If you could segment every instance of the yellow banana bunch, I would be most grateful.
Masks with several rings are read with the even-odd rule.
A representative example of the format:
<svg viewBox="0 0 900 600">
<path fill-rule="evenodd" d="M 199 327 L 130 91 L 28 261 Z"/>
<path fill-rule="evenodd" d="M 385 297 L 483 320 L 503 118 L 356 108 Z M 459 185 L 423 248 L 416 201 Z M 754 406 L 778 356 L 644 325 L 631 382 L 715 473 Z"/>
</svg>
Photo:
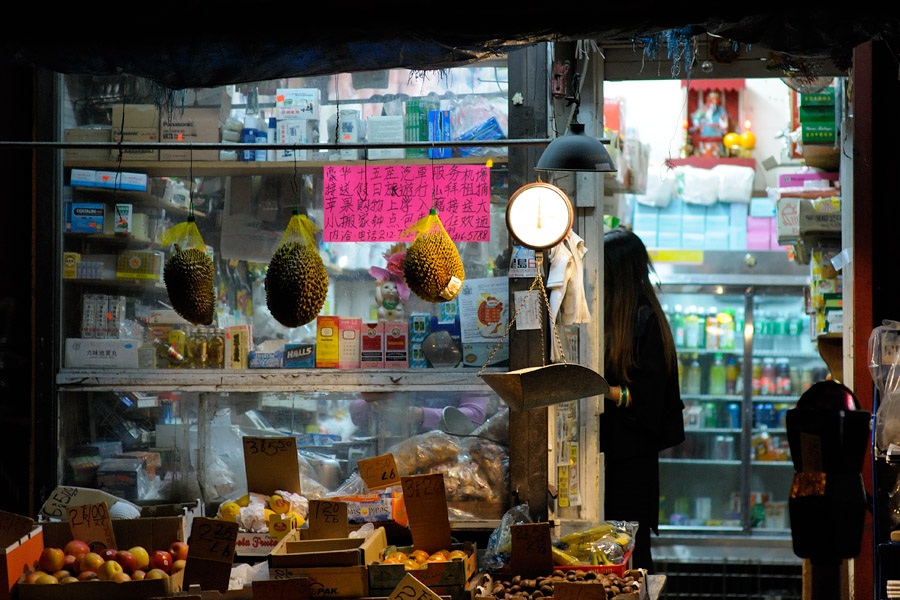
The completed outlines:
<svg viewBox="0 0 900 600">
<path fill-rule="evenodd" d="M 616 529 L 613 524 L 605 523 L 583 530 L 577 531 L 563 537 L 559 540 L 562 544 L 571 545 L 588 544 L 606 535 L 616 533 Z"/>
<path fill-rule="evenodd" d="M 552 554 L 555 566 L 556 565 L 568 566 L 582 564 L 579 560 L 573 556 L 554 546 L 552 548 Z"/>
</svg>

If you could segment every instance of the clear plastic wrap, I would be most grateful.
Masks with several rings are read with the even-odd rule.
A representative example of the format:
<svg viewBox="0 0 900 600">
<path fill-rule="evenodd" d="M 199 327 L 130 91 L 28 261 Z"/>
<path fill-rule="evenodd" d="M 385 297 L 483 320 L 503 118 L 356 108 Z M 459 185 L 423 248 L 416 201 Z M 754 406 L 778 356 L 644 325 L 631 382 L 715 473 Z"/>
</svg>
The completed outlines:
<svg viewBox="0 0 900 600">
<path fill-rule="evenodd" d="M 428 470 L 440 464 L 455 461 L 462 450 L 458 438 L 441 431 L 432 431 L 414 436 L 394 446 L 389 452 L 393 453 L 399 470 L 402 475 L 409 475 L 429 472 Z"/>
<path fill-rule="evenodd" d="M 898 360 L 900 345 L 900 322 L 884 320 L 881 326 L 875 328 L 870 335 L 868 345 L 869 370 L 879 394 L 880 399 L 875 418 L 875 447 L 878 452 L 884 454 L 888 453 L 891 445 L 900 446 L 900 368 L 898 368 Z"/>
<path fill-rule="evenodd" d="M 554 554 L 557 564 L 564 565 L 622 565 L 627 559 L 627 555 L 634 549 L 634 541 L 638 526 L 638 522 L 624 521 L 605 521 L 596 525 L 571 532 L 559 538 L 554 544 Z"/>
<path fill-rule="evenodd" d="M 509 566 L 511 543 L 511 532 L 510 527 L 515 524 L 532 523 L 527 504 L 521 504 L 511 508 L 504 515 L 499 526 L 491 533 L 485 553 L 482 559 L 481 569 L 489 571 L 501 569 Z"/>
</svg>

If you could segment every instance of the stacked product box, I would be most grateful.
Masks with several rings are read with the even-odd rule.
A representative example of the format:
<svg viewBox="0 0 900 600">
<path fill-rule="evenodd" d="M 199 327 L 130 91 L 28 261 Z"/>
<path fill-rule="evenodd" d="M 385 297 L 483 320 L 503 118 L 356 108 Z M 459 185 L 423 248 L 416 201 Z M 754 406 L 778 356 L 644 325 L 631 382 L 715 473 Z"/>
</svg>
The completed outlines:
<svg viewBox="0 0 900 600">
<path fill-rule="evenodd" d="M 409 324 L 405 321 L 387 321 L 385 325 L 385 369 L 409 368 L 409 347 L 408 343 L 409 333 Z"/>
<path fill-rule="evenodd" d="M 123 142 L 153 144 L 160 142 L 160 119 L 158 107 L 154 104 L 114 104 L 112 108 L 111 123 L 111 142 Z M 117 148 L 110 150 L 110 160 L 159 160 L 159 150 L 149 148 L 125 148 L 121 150 Z"/>
<path fill-rule="evenodd" d="M 285 145 L 314 143 L 318 141 L 317 136 L 318 124 L 320 117 L 321 95 L 320 90 L 316 88 L 278 88 L 276 92 L 276 105 L 275 109 L 276 127 L 276 143 Z M 311 151 L 306 150 L 285 149 L 276 151 L 275 160 L 282 161 L 309 160 Z"/>
<path fill-rule="evenodd" d="M 126 300 L 125 296 L 100 294 L 82 294 L 82 312 L 81 335 L 82 339 L 103 339 L 120 337 L 120 328 L 125 316 Z"/>
<path fill-rule="evenodd" d="M 439 102 L 431 101 L 424 99 L 408 100 L 405 105 L 404 123 L 405 133 L 405 141 L 410 142 L 419 142 L 428 140 L 428 112 L 439 108 Z M 404 155 L 408 158 L 419 158 L 425 155 L 424 150 L 419 148 L 407 148 Z"/>
<path fill-rule="evenodd" d="M 385 348 L 384 322 L 378 321 L 379 322 L 362 323 L 360 333 L 360 366 L 365 369 L 372 368 L 384 368 Z"/>
<path fill-rule="evenodd" d="M 410 368 L 426 368 L 429 366 L 428 361 L 424 354 L 423 345 L 424 340 L 431 331 L 431 315 L 428 313 L 413 313 L 410 315 L 409 334 L 409 364 Z"/>
</svg>

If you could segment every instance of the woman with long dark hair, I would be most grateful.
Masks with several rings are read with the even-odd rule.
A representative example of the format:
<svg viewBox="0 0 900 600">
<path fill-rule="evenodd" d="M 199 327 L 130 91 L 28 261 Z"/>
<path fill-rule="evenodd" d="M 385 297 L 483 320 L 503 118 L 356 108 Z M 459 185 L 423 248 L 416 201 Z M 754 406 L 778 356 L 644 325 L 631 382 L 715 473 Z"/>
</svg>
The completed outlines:
<svg viewBox="0 0 900 600">
<path fill-rule="evenodd" d="M 672 333 L 650 277 L 653 269 L 647 250 L 638 236 L 626 229 L 617 229 L 604 234 L 604 347 L 605 377 L 611 387 L 605 398 L 600 434 L 601 448 L 605 455 L 605 519 L 610 520 L 635 521 L 639 523 L 632 560 L 634 566 L 653 570 L 650 542 L 650 530 L 658 534 L 659 484 L 658 452 L 684 441 L 684 433 L 676 354 Z"/>
</svg>

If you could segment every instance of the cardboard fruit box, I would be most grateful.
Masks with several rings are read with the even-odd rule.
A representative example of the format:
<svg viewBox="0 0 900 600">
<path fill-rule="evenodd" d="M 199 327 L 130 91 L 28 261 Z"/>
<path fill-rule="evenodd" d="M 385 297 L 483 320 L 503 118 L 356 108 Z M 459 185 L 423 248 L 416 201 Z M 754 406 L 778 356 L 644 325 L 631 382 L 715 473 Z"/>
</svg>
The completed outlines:
<svg viewBox="0 0 900 600">
<path fill-rule="evenodd" d="M 0 511 L 0 600 L 7 600 L 12 597 L 16 583 L 23 574 L 33 569 L 44 547 L 42 528 L 30 518 Z"/>
<path fill-rule="evenodd" d="M 269 579 L 278 580 L 301 578 L 309 578 L 310 598 L 361 598 L 369 595 L 367 568 L 364 564 L 355 566 L 335 567 L 269 567 Z"/>
<path fill-rule="evenodd" d="M 427 563 L 424 569 L 407 571 L 403 564 L 391 564 L 377 563 L 369 565 L 369 584 L 372 589 L 382 590 L 395 588 L 407 573 L 411 574 L 429 588 L 449 586 L 465 586 L 474 575 L 477 569 L 476 552 L 476 544 L 469 542 L 451 544 L 447 550 L 462 550 L 466 552 L 466 558 L 443 562 Z M 395 550 L 409 554 L 414 551 L 415 547 L 390 547 L 384 550 L 386 555 Z"/>
<path fill-rule="evenodd" d="M 378 527 L 374 532 L 365 538 L 337 538 L 314 540 L 300 540 L 300 530 L 295 530 L 283 538 L 268 556 L 269 567 L 335 567 L 367 565 L 378 560 L 387 546 L 386 533 L 384 527 Z"/>
</svg>

